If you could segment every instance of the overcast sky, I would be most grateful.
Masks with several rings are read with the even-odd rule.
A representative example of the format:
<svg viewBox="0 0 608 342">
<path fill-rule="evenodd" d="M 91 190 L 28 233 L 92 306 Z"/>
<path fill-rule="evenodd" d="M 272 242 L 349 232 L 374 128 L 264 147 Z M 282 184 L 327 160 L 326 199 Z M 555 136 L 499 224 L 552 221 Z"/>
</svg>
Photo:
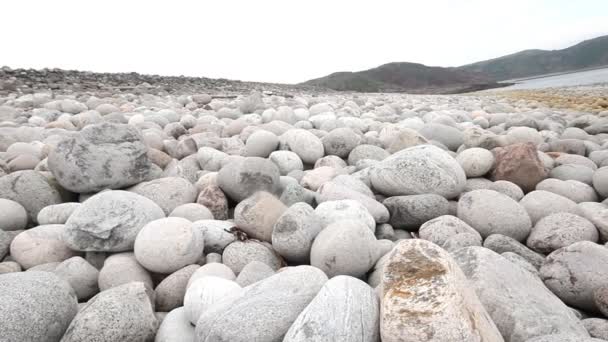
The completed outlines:
<svg viewBox="0 0 608 342">
<path fill-rule="evenodd" d="M 271 82 L 296 83 L 338 71 L 355 71 L 367 69 L 389 62 L 406 61 L 438 66 L 458 66 L 531 48 L 559 49 L 596 36 L 608 34 L 608 0 L 394 0 L 359 1 L 355 0 L 237 0 L 197 1 L 175 0 L 168 1 L 140 0 L 1 0 L 0 5 L 0 65 L 30 68 L 54 67 L 105 72 L 136 72 L 166 75 L 183 75 Z"/>
</svg>

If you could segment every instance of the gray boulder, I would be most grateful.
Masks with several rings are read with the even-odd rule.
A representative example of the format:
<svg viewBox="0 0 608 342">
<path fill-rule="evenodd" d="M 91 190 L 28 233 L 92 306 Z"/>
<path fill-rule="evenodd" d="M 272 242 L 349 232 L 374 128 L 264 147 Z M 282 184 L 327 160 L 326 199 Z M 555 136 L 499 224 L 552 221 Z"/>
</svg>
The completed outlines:
<svg viewBox="0 0 608 342">
<path fill-rule="evenodd" d="M 222 255 L 222 262 L 231 269 L 235 274 L 239 274 L 246 265 L 253 261 L 257 261 L 265 263 L 274 270 L 278 270 L 282 266 L 283 262 L 279 255 L 275 252 L 270 244 L 260 242 L 253 240 L 249 240 L 245 241 L 234 241 L 225 248 Z"/>
<path fill-rule="evenodd" d="M 312 301 L 300 314 L 287 332 L 283 340 L 284 342 L 309 341 L 363 342 L 375 342 L 379 340 L 379 303 L 377 295 L 370 286 L 358 279 L 346 276 L 338 276 L 328 280 Z"/>
<path fill-rule="evenodd" d="M 81 257 L 77 256 L 68 259 L 60 263 L 53 271 L 53 273 L 68 282 L 74 290 L 79 301 L 80 300 L 86 300 L 99 292 L 98 281 L 99 271 L 85 260 Z"/>
<path fill-rule="evenodd" d="M 541 190 L 537 190 L 529 193 L 519 202 L 526 210 L 533 224 L 535 224 L 542 218 L 551 214 L 556 213 L 563 212 L 575 214 L 580 214 L 580 210 L 575 202 L 567 198 L 551 192 Z"/>
<path fill-rule="evenodd" d="M 330 278 L 337 275 L 349 275 L 355 277 L 360 277 L 367 273 L 372 267 L 380 256 L 378 255 L 377 242 L 373 232 L 368 229 L 363 222 L 352 220 L 342 220 L 333 223 L 324 228 L 317 236 L 312 245 L 310 257 L 310 264 L 323 270 Z"/>
<path fill-rule="evenodd" d="M 183 301 L 189 279 L 201 266 L 195 264 L 193 265 L 189 265 L 169 275 L 158 284 L 155 289 L 155 310 L 161 312 L 169 312 L 183 305 Z"/>
<path fill-rule="evenodd" d="M 36 223 L 39 212 L 44 208 L 51 205 L 62 203 L 62 198 L 60 192 L 51 184 L 47 178 L 37 171 L 27 170 L 14 172 L 4 176 L 0 176 L 0 198 L 11 200 L 17 202 L 23 206 L 28 214 L 28 218 L 30 222 Z"/>
<path fill-rule="evenodd" d="M 192 227 L 192 223 L 185 219 L 177 217 L 170 217 L 153 221 L 146 224 L 138 233 L 134 245 L 134 253 L 138 262 L 147 269 L 153 272 L 164 274 L 170 274 L 188 265 L 196 263 L 200 259 L 203 254 L 204 246 L 204 240 L 203 233 L 199 230 Z"/>
<path fill-rule="evenodd" d="M 249 236 L 256 239 L 270 242 L 272 238 L 273 228 L 276 222 L 287 208 L 282 202 L 273 195 L 267 192 L 262 191 L 256 193 L 240 202 L 235 208 L 234 215 L 235 224 Z"/>
<path fill-rule="evenodd" d="M 417 230 L 423 224 L 428 221 L 443 215 L 448 215 L 449 207 L 448 201 L 443 197 L 435 194 L 425 194 L 421 195 L 401 196 L 389 197 L 382 202 L 388 209 L 390 213 L 390 223 L 394 228 L 410 230 Z"/>
<path fill-rule="evenodd" d="M 274 194 L 279 192 L 280 186 L 280 175 L 279 170 L 275 164 L 269 160 L 256 157 L 248 157 L 230 163 L 222 167 L 218 174 L 217 179 L 218 184 L 222 191 L 232 199 L 239 202 L 259 191 L 266 191 Z"/>
<path fill-rule="evenodd" d="M 58 181 L 61 186 L 71 191 L 81 193 L 95 192 L 106 188 L 113 189 L 123 188 L 144 181 L 147 177 L 152 167 L 147 155 L 148 149 L 139 131 L 133 126 L 122 124 L 103 123 L 86 126 L 77 134 L 67 136 L 52 149 L 48 157 L 48 167 Z"/>
<path fill-rule="evenodd" d="M 459 250 L 452 254 L 502 335 L 506 342 L 524 342 L 534 337 L 550 334 L 564 333 L 586 337 L 587 333 L 572 311 L 558 298 L 546 288 L 540 279 L 524 269 L 492 251 L 482 247 L 467 247 Z"/>
<path fill-rule="evenodd" d="M 226 246 L 236 240 L 236 236 L 228 231 L 235 226 L 233 222 L 217 220 L 201 220 L 193 223 L 192 229 L 200 230 L 203 234 L 205 247 L 204 254 L 215 253 L 221 254 Z"/>
<path fill-rule="evenodd" d="M 79 254 L 74 251 L 63 241 L 62 237 L 65 232 L 65 225 L 42 225 L 24 231 L 18 234 L 12 241 L 10 247 L 10 254 L 25 270 L 35 266 L 52 262 L 60 262 Z"/>
<path fill-rule="evenodd" d="M 326 276 L 318 269 L 308 266 L 298 266 L 281 272 L 245 288 L 238 297 L 224 300 L 211 307 L 201 315 L 196 325 L 196 336 L 199 341 L 219 341 L 244 342 L 255 341 L 280 342 L 298 316 L 314 298 L 327 280 Z M 250 317 L 253 319 L 243 319 L 243 317 Z"/>
<path fill-rule="evenodd" d="M 565 303 L 574 307 L 593 312 L 599 310 L 594 301 L 593 294 L 596 289 L 608 283 L 608 248 L 589 241 L 581 241 L 555 251 L 549 255 L 540 270 L 542 279 L 547 287 L 561 299 Z"/>
<path fill-rule="evenodd" d="M 499 234 L 494 234 L 487 237 L 484 242 L 483 246 L 499 254 L 510 252 L 514 253 L 522 257 L 539 270 L 545 260 L 544 256 L 535 252 L 513 238 Z"/>
<path fill-rule="evenodd" d="M 37 220 L 40 225 L 53 224 L 65 224 L 69 218 L 77 208 L 81 206 L 81 203 L 74 202 L 72 203 L 65 203 L 50 205 L 42 209 L 37 216 Z"/>
<path fill-rule="evenodd" d="M 195 202 L 198 193 L 196 187 L 186 179 L 179 177 L 165 177 L 141 183 L 127 189 L 129 191 L 150 199 L 160 207 L 161 207 L 165 215 L 169 215 L 174 209 L 181 205 Z"/>
<path fill-rule="evenodd" d="M 240 285 L 241 287 L 245 287 L 269 277 L 275 274 L 275 271 L 271 267 L 264 263 L 257 261 L 252 261 L 245 266 L 241 271 L 236 279 L 236 283 Z"/>
<path fill-rule="evenodd" d="M 115 252 L 131 250 L 133 246 L 138 233 L 145 224 L 157 219 L 164 218 L 165 214 L 161 208 L 151 200 L 143 196 L 131 192 L 114 190 L 98 193 L 87 200 L 72 214 L 66 223 L 66 227 L 64 235 L 64 240 L 69 247 L 78 251 L 96 251 Z"/>
<path fill-rule="evenodd" d="M 102 292 L 88 301 L 73 319 L 61 341 L 66 342 L 93 341 L 153 341 L 158 327 L 158 322 L 154 314 L 153 305 L 150 299 L 149 289 L 142 282 L 132 282 Z M 107 319 L 111 316 L 115 319 Z"/>
<path fill-rule="evenodd" d="M 161 322 L 155 337 L 154 342 L 195 342 L 195 335 L 194 326 L 190 323 L 183 307 L 179 307 L 170 311 Z"/>
<path fill-rule="evenodd" d="M 0 212 L 0 228 L 5 231 L 21 230 L 26 228 L 28 221 L 28 216 L 27 212 L 23 206 L 17 202 L 8 199 L 0 198 L 0 208 L 2 209 Z"/>
<path fill-rule="evenodd" d="M 453 198 L 459 195 L 464 188 L 466 179 L 465 173 L 457 161 L 446 152 L 437 147 L 430 145 L 421 145 L 402 150 L 374 165 L 370 171 L 370 178 L 372 186 L 381 193 L 388 196 L 411 195 L 433 193 L 449 198 Z"/>
<path fill-rule="evenodd" d="M 308 261 L 310 257 L 310 251 L 314 239 L 323 228 L 322 223 L 311 206 L 305 203 L 295 203 L 284 212 L 277 220 L 272 231 L 272 244 L 274 249 L 283 257 L 290 262 L 299 263 L 304 263 Z"/>
<path fill-rule="evenodd" d="M 0 275 L 0 328 L 2 341 L 11 342 L 38 341 L 59 342 L 78 310 L 78 303 L 73 291 L 69 284 L 52 273 L 44 272 L 17 272 Z"/>
<path fill-rule="evenodd" d="M 576 242 L 585 241 L 597 242 L 599 238 L 599 234 L 593 223 L 583 217 L 569 213 L 561 212 L 546 216 L 539 220 L 532 229 L 530 235 L 527 240 L 527 245 L 531 248 L 537 251 L 548 254 L 560 248 L 568 246 Z"/>
<path fill-rule="evenodd" d="M 332 223 L 342 220 L 355 220 L 363 223 L 374 233 L 376 225 L 374 218 L 365 207 L 364 205 L 357 201 L 353 200 L 338 200 L 336 201 L 329 201 L 320 203 L 315 209 L 315 212 L 321 221 L 322 226 L 325 227 Z"/>
<path fill-rule="evenodd" d="M 458 217 L 478 231 L 484 238 L 492 234 L 500 234 L 512 237 L 519 241 L 523 241 L 529 234 L 531 226 L 531 222 L 527 212 L 521 205 L 511 198 L 505 195 L 492 190 L 476 190 L 466 193 L 459 199 L 458 204 L 457 213 Z"/>
<path fill-rule="evenodd" d="M 149 272 L 138 263 L 133 253 L 117 253 L 111 255 L 105 260 L 104 264 L 99 273 L 98 280 L 99 289 L 103 291 L 132 282 L 141 282 L 149 288 L 153 289 L 153 281 Z"/>
<path fill-rule="evenodd" d="M 451 237 L 461 234 L 471 234 L 478 237 L 481 242 L 481 237 L 479 233 L 465 222 L 454 216 L 448 215 L 443 215 L 428 221 L 421 225 L 418 233 L 421 239 L 424 239 L 432 242 L 442 247 Z"/>
</svg>

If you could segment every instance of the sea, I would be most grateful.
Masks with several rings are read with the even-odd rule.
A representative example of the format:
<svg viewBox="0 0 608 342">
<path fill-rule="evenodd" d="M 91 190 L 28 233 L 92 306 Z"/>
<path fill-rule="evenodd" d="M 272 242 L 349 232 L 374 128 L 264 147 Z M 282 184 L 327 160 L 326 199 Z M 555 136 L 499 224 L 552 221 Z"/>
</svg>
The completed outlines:
<svg viewBox="0 0 608 342">
<path fill-rule="evenodd" d="M 562 87 L 579 86 L 597 84 L 608 84 L 608 67 L 596 69 L 576 72 L 539 76 L 531 78 L 506 81 L 503 82 L 516 83 L 516 84 L 506 87 L 492 90 L 500 90 L 537 89 L 556 87 Z"/>
</svg>

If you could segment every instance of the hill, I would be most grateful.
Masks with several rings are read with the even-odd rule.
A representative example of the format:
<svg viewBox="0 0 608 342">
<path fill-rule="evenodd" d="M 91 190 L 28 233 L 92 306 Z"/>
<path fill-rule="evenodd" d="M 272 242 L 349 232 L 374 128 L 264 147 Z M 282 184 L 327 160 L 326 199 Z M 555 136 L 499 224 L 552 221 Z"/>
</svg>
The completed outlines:
<svg viewBox="0 0 608 342">
<path fill-rule="evenodd" d="M 587 40 L 573 46 L 560 50 L 526 50 L 513 54 L 489 60 L 475 63 L 459 67 L 460 70 L 482 73 L 490 77 L 495 80 L 506 80 L 546 74 L 564 72 L 608 65 L 608 36 L 603 36 L 593 39 Z"/>
<path fill-rule="evenodd" d="M 399 92 L 422 93 L 454 93 L 495 87 L 500 85 L 495 84 L 488 76 L 475 72 L 454 68 L 432 67 L 416 63 L 401 62 L 385 64 L 375 68 L 358 72 L 337 72 L 324 77 L 306 81 L 302 85 L 323 87 L 341 91 L 378 92 Z"/>
</svg>

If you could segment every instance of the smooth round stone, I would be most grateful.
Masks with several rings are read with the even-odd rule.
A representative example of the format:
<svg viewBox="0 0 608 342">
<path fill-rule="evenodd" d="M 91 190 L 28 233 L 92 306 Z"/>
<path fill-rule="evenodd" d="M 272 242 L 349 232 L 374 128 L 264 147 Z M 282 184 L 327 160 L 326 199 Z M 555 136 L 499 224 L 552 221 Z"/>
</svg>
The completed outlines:
<svg viewBox="0 0 608 342">
<path fill-rule="evenodd" d="M 18 272 L 0 275 L 0 320 L 1 340 L 6 341 L 42 341 L 57 342 L 61 340 L 68 326 L 78 311 L 78 303 L 73 290 L 68 283 L 52 273 L 46 272 Z"/>
<path fill-rule="evenodd" d="M 284 149 L 292 151 L 298 155 L 305 164 L 314 164 L 319 159 L 323 157 L 325 153 L 323 144 L 321 140 L 309 131 L 301 129 L 292 129 L 284 133 L 280 138 L 285 147 Z"/>
<path fill-rule="evenodd" d="M 143 283 L 134 282 L 116 287 L 100 293 L 87 302 L 86 306 L 83 307 L 73 319 L 61 341 L 66 342 L 89 341 L 153 341 L 159 323 L 155 316 L 149 290 Z M 109 317 L 113 317 L 121 319 L 106 319 Z"/>
<path fill-rule="evenodd" d="M 362 222 L 353 220 L 342 220 L 330 224 L 318 234 L 312 245 L 310 259 L 311 257 L 311 265 L 319 268 L 325 272 L 329 278 L 338 275 L 349 275 L 355 277 L 360 277 L 367 273 L 375 263 L 379 257 L 374 233 Z"/>
<path fill-rule="evenodd" d="M 608 167 L 602 167 L 593 173 L 592 182 L 593 186 L 598 193 L 604 198 L 608 197 Z"/>
<path fill-rule="evenodd" d="M 303 170 L 304 168 L 303 163 L 299 156 L 295 153 L 291 151 L 275 151 L 270 154 L 269 159 L 271 161 L 278 167 L 281 176 L 286 175 L 295 170 Z"/>
<path fill-rule="evenodd" d="M 189 279 L 200 267 L 199 265 L 189 265 L 169 275 L 159 283 L 155 289 L 155 309 L 159 312 L 169 312 L 179 307 L 183 306 L 183 301 Z"/>
<path fill-rule="evenodd" d="M 229 280 L 235 280 L 236 276 L 234 272 L 227 266 L 223 264 L 219 263 L 212 262 L 204 265 L 197 269 L 192 275 L 188 281 L 186 289 L 190 287 L 193 282 L 204 277 L 211 276 L 223 278 Z"/>
<path fill-rule="evenodd" d="M 266 341 L 281 341 L 297 317 L 313 299 L 327 280 L 327 278 L 319 269 L 308 266 L 289 267 L 281 272 L 245 288 L 237 298 L 230 298 L 221 301 L 204 312 L 197 322 L 195 331 L 198 341 L 229 341 L 233 342 Z M 243 319 L 243 317 L 251 317 L 256 319 Z"/>
<path fill-rule="evenodd" d="M 348 184 L 344 185 L 339 184 L 338 182 L 331 181 L 325 183 L 317 190 L 316 197 L 316 202 L 321 203 L 329 201 L 354 200 L 363 205 L 372 216 L 376 223 L 384 223 L 388 221 L 390 215 L 389 210 L 372 196 L 358 191 L 357 186 Z M 366 186 L 357 179 L 353 178 L 354 181 L 360 182 L 360 186 Z"/>
<path fill-rule="evenodd" d="M 134 247 L 135 256 L 138 262 L 147 269 L 153 272 L 166 274 L 174 272 L 190 264 L 194 264 L 202 255 L 204 247 L 204 238 L 201 231 L 193 228 L 192 224 L 189 220 L 177 217 L 170 217 L 153 221 L 146 224 L 139 232 L 135 240 Z"/>
<path fill-rule="evenodd" d="M 232 162 L 222 167 L 218 174 L 217 182 L 219 186 L 226 195 L 235 201 L 239 202 L 259 191 L 265 191 L 271 193 L 278 193 L 280 186 L 280 175 L 279 170 L 275 164 L 269 160 L 256 157 L 248 157 L 246 158 Z"/>
<path fill-rule="evenodd" d="M 13 239 L 10 245 L 10 255 L 25 269 L 39 265 L 52 262 L 60 262 L 76 255 L 78 252 L 74 251 L 64 242 L 62 237 L 66 229 L 64 225 L 41 225 L 22 232 Z"/>
<path fill-rule="evenodd" d="M 189 321 L 184 307 L 180 307 L 170 311 L 161 322 L 154 341 L 157 342 L 172 342 L 195 341 L 195 335 L 194 326 Z"/>
<path fill-rule="evenodd" d="M 282 202 L 270 193 L 261 191 L 242 201 L 235 207 L 234 216 L 235 225 L 240 229 L 246 233 L 249 237 L 264 241 L 271 242 L 273 229 L 275 223 L 287 208 Z"/>
<path fill-rule="evenodd" d="M 479 232 L 483 238 L 493 234 L 500 234 L 512 237 L 519 241 L 523 241 L 529 234 L 532 223 L 524 207 L 511 198 L 505 195 L 492 190 L 475 190 L 464 194 L 459 200 L 457 209 L 458 217 Z"/>
<path fill-rule="evenodd" d="M 228 245 L 224 250 L 222 257 L 223 263 L 231 269 L 235 274 L 239 274 L 246 265 L 252 261 L 260 261 L 270 266 L 274 270 L 279 269 L 282 265 L 282 261 L 270 244 L 261 243 L 256 241 L 249 240 L 247 241 L 236 241 Z"/>
<path fill-rule="evenodd" d="M 499 254 L 507 252 L 512 252 L 517 254 L 524 258 L 536 268 L 540 268 L 544 262 L 545 259 L 543 255 L 535 252 L 520 242 L 510 237 L 499 234 L 494 234 L 487 237 L 482 246 Z"/>
<path fill-rule="evenodd" d="M 37 220 L 40 225 L 51 224 L 65 224 L 70 216 L 81 206 L 81 203 L 74 202 L 72 203 L 64 203 L 47 206 L 40 211 L 37 217 Z"/>
<path fill-rule="evenodd" d="M 335 222 L 342 220 L 355 220 L 365 224 L 373 233 L 375 230 L 376 224 L 373 217 L 365 207 L 360 202 L 352 200 L 339 200 L 337 201 L 329 201 L 321 203 L 315 208 L 315 213 L 320 220 L 323 227 L 325 227 Z"/>
<path fill-rule="evenodd" d="M 346 276 L 338 276 L 328 280 L 309 305 L 301 312 L 284 337 L 283 341 L 287 342 L 306 341 L 349 341 L 374 342 L 379 340 L 379 320 L 380 314 L 379 301 L 375 292 L 370 286 L 358 279 Z"/>
<path fill-rule="evenodd" d="M 458 196 L 464 188 L 466 179 L 464 171 L 457 161 L 446 152 L 437 147 L 430 145 L 422 145 L 409 148 L 398 152 L 376 164 L 370 169 L 370 180 L 373 187 L 382 194 L 388 196 L 411 195 L 432 193 L 451 198 Z"/>
<path fill-rule="evenodd" d="M 542 218 L 538 221 L 532 229 L 527 241 L 527 245 L 534 250 L 547 254 L 562 247 L 566 247 L 576 242 L 585 241 L 597 242 L 599 238 L 598 231 L 590 221 L 578 215 L 562 212 L 549 215 Z"/>
<path fill-rule="evenodd" d="M 219 171 L 221 168 L 225 160 L 228 159 L 228 154 L 210 147 L 201 147 L 197 153 L 197 160 L 199 165 L 202 170 L 211 171 Z"/>
<path fill-rule="evenodd" d="M 246 142 L 245 147 L 245 156 L 250 157 L 259 157 L 264 158 L 268 157 L 271 153 L 277 149 L 279 142 L 278 137 L 274 134 L 268 131 L 264 130 L 257 130 L 249 136 Z"/>
<path fill-rule="evenodd" d="M 608 312 L 608 285 L 602 285 L 593 291 L 593 295 L 594 303 L 595 305 L 604 316 L 606 316 Z"/>
<path fill-rule="evenodd" d="M 174 209 L 183 204 L 191 203 L 195 202 L 198 193 L 195 186 L 186 179 L 179 177 L 167 177 L 141 183 L 128 189 L 128 191 L 135 193 L 150 199 L 160 207 L 161 207 L 165 215 L 169 215 Z"/>
<path fill-rule="evenodd" d="M 213 215 L 209 209 L 203 205 L 196 203 L 186 203 L 188 204 L 183 204 L 175 208 L 169 215 L 169 217 L 177 217 L 186 219 L 192 222 L 203 220 L 212 220 L 214 219 Z"/>
<path fill-rule="evenodd" d="M 102 291 L 125 284 L 132 282 L 140 282 L 146 285 L 149 289 L 153 289 L 153 281 L 148 271 L 138 263 L 133 253 L 127 252 L 121 253 L 113 254 L 106 259 L 99 273 L 98 281 L 99 289 Z"/>
<path fill-rule="evenodd" d="M 588 318 L 581 320 L 581 322 L 587 330 L 592 338 L 597 338 L 603 340 L 608 340 L 608 320 L 600 318 Z"/>
<path fill-rule="evenodd" d="M 540 190 L 529 192 L 519 203 L 524 207 L 530 218 L 533 224 L 535 224 L 542 218 L 551 214 L 556 213 L 563 212 L 575 214 L 581 214 L 580 210 L 576 203 L 567 198 L 551 192 Z"/>
<path fill-rule="evenodd" d="M 471 148 L 464 150 L 457 155 L 456 159 L 463 169 L 468 178 L 476 177 L 480 177 L 488 173 L 492 168 L 495 162 L 494 155 L 489 150 L 480 148 Z"/>
<path fill-rule="evenodd" d="M 311 206 L 305 203 L 295 203 L 284 212 L 278 219 L 274 225 L 272 232 L 272 243 L 273 247 L 279 254 L 290 262 L 299 263 L 306 263 L 309 259 L 310 251 L 313 241 L 317 235 L 323 228 L 322 222 Z"/>
<path fill-rule="evenodd" d="M 561 165 L 554 168 L 549 172 L 549 177 L 564 180 L 575 180 L 591 185 L 593 181 L 594 170 L 588 167 L 583 165 L 571 164 L 564 164 L 566 165 Z"/>
<path fill-rule="evenodd" d="M 598 310 L 594 300 L 594 291 L 608 282 L 608 248 L 589 241 L 581 241 L 564 248 L 558 249 L 549 255 L 540 270 L 541 276 L 546 286 L 566 304 L 583 310 L 593 312 Z"/>
<path fill-rule="evenodd" d="M 230 229 L 235 226 L 233 222 L 217 220 L 201 220 L 193 223 L 192 229 L 201 231 L 204 237 L 205 250 L 204 251 L 205 254 L 212 253 L 219 253 L 221 254 L 226 246 L 236 240 L 235 235 L 230 232 Z"/>
<path fill-rule="evenodd" d="M 0 262 L 0 275 L 7 273 L 12 273 L 21 272 L 22 270 L 21 266 L 16 262 L 12 261 L 3 261 L 5 262 Z"/>
<path fill-rule="evenodd" d="M 476 230 L 460 219 L 454 216 L 448 215 L 443 215 L 426 222 L 420 226 L 418 233 L 421 239 L 430 241 L 442 247 L 451 237 L 461 234 L 471 234 L 478 237 L 478 240 L 481 240 L 481 236 Z"/>
<path fill-rule="evenodd" d="M 275 274 L 275 271 L 266 264 L 258 261 L 252 261 L 245 266 L 239 274 L 236 281 L 241 287 L 245 287 L 269 277 Z"/>
<path fill-rule="evenodd" d="M 77 135 L 66 135 L 51 151 L 48 158 L 48 164 L 49 168 L 61 186 L 68 190 L 80 193 L 95 192 L 106 188 L 113 189 L 123 188 L 143 181 L 147 178 L 151 164 L 147 155 L 147 147 L 139 131 L 133 126 L 121 124 L 101 123 L 85 127 Z"/>
<path fill-rule="evenodd" d="M 370 159 L 380 161 L 390 156 L 390 153 L 384 149 L 374 145 L 365 144 L 356 146 L 349 154 L 348 157 L 348 165 L 356 165 L 362 160 Z"/>
<path fill-rule="evenodd" d="M 457 150 L 459 146 L 463 144 L 464 137 L 462 132 L 456 128 L 442 124 L 434 123 L 429 124 L 425 124 L 419 131 L 421 135 L 430 140 L 439 141 L 449 149 L 453 151 Z"/>
<path fill-rule="evenodd" d="M 38 214 L 42 209 L 50 205 L 62 203 L 62 198 L 60 193 L 47 178 L 37 171 L 26 170 L 14 172 L 0 177 L 0 198 L 15 201 L 22 205 L 26 211 L 30 222 L 36 223 Z"/>
<path fill-rule="evenodd" d="M 228 209 L 229 205 L 226 196 L 222 190 L 216 185 L 210 185 L 201 190 L 197 199 L 197 203 L 202 205 L 209 209 L 212 214 L 214 219 L 221 220 L 228 219 Z"/>
<path fill-rule="evenodd" d="M 489 189 L 492 185 L 494 183 L 490 180 L 486 178 L 480 178 L 471 178 L 466 180 L 465 188 L 463 189 L 463 193 L 475 190 L 485 189 Z"/>
<path fill-rule="evenodd" d="M 554 193 L 565 197 L 577 203 L 586 202 L 598 202 L 598 197 L 594 188 L 587 184 L 574 180 L 569 180 L 563 181 L 558 179 L 550 178 L 538 183 L 535 190 L 542 190 Z"/>
<path fill-rule="evenodd" d="M 333 130 L 322 139 L 323 144 L 324 148 L 325 154 L 329 155 L 333 155 L 337 156 L 341 158 L 345 158 L 349 156 L 350 152 L 361 142 L 361 137 L 350 128 L 343 127 L 345 128 L 337 128 Z"/>
<path fill-rule="evenodd" d="M 8 199 L 0 198 L 0 229 L 7 231 L 12 231 L 25 229 L 27 225 L 28 220 L 28 216 L 27 212 L 23 206 L 17 202 Z"/>
<path fill-rule="evenodd" d="M 237 297 L 242 290 L 240 285 L 233 281 L 218 277 L 212 276 L 207 276 L 194 281 L 188 288 L 184 297 L 184 307 L 189 321 L 195 326 L 201 314 L 209 308 L 219 301 L 231 296 Z"/>
<path fill-rule="evenodd" d="M 424 223 L 437 217 L 448 214 L 449 206 L 448 202 L 444 197 L 433 194 L 427 194 L 423 195 L 401 196 L 390 197 L 382 202 L 388 209 L 390 213 L 390 223 L 394 228 L 410 230 L 416 230 Z"/>
<path fill-rule="evenodd" d="M 82 257 L 76 256 L 63 261 L 53 270 L 53 273 L 65 280 L 70 284 L 77 296 L 78 300 L 85 300 L 93 296 L 99 292 L 98 281 L 99 271 L 85 260 Z"/>
<path fill-rule="evenodd" d="M 67 221 L 64 236 L 65 243 L 74 250 L 83 251 L 117 252 L 131 250 L 138 233 L 145 224 L 157 219 L 164 218 L 165 214 L 161 208 L 150 199 L 131 192 L 114 190 L 101 192 L 87 199 L 81 206 L 77 208 Z"/>
<path fill-rule="evenodd" d="M 520 200 L 524 197 L 524 193 L 522 189 L 516 184 L 509 181 L 499 180 L 494 182 L 490 185 L 488 189 L 496 191 L 504 194 L 510 197 L 516 201 Z"/>
<path fill-rule="evenodd" d="M 556 166 L 570 164 L 574 164 L 586 166 L 593 170 L 597 170 L 597 164 L 590 159 L 583 156 L 572 154 L 562 154 L 555 159 Z"/>
<path fill-rule="evenodd" d="M 455 252 L 460 249 L 463 248 L 475 246 L 482 246 L 482 239 L 478 232 L 474 233 L 462 233 L 454 235 L 446 239 L 445 243 L 441 247 L 447 251 L 451 253 Z"/>
</svg>

